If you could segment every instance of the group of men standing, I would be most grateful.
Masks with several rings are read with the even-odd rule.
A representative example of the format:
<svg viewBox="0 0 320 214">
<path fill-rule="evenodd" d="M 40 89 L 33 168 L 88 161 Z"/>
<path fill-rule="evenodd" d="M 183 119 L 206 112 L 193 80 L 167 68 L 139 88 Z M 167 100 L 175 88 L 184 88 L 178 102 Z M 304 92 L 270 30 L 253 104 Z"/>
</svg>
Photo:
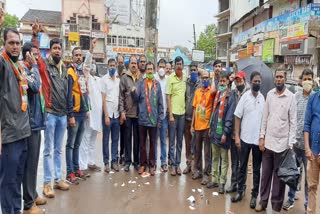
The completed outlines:
<svg viewBox="0 0 320 214">
<path fill-rule="evenodd" d="M 160 137 L 160 167 L 162 172 L 170 171 L 171 176 L 191 173 L 194 180 L 202 178 L 201 183 L 209 188 L 219 188 L 219 193 L 224 194 L 229 165 L 229 148 L 231 152 L 232 167 L 231 184 L 226 193 L 237 192 L 231 199 L 232 203 L 241 201 L 245 194 L 248 162 L 251 150 L 253 159 L 253 187 L 251 195 L 250 207 L 258 212 L 265 210 L 271 193 L 272 209 L 279 212 L 282 208 L 287 210 L 293 207 L 296 192 L 291 188 L 288 194 L 289 198 L 283 207 L 285 185 L 276 174 L 284 151 L 293 148 L 305 171 L 308 167 L 305 180 L 305 206 L 308 213 L 316 213 L 316 195 L 320 171 L 320 152 L 319 139 L 320 127 L 319 92 L 312 93 L 313 72 L 306 68 L 301 75 L 303 89 L 294 95 L 285 86 L 287 70 L 279 69 L 275 71 L 275 88 L 269 91 L 265 99 L 260 90 L 263 80 L 259 72 L 253 72 L 250 76 L 250 81 L 246 81 L 246 73 L 238 70 L 234 81 L 235 89 L 231 89 L 229 75 L 222 71 L 222 61 L 216 60 L 213 65 L 214 69 L 211 79 L 208 71 L 198 69 L 196 64 L 190 64 L 190 75 L 185 75 L 183 58 L 177 57 L 174 61 L 174 72 L 171 73 L 171 65 L 163 59 L 159 60 L 157 67 L 144 56 L 130 56 L 128 69 L 124 69 L 124 60 L 122 56 L 108 60 L 108 73 L 101 78 L 96 76 L 92 56 L 97 41 L 92 41 L 91 47 L 84 61 L 81 48 L 74 48 L 72 52 L 72 63 L 66 67 L 61 59 L 62 45 L 60 39 L 51 39 L 50 44 L 50 56 L 44 60 L 39 54 L 37 34 L 45 29 L 36 22 L 32 25 L 33 33 L 33 40 L 22 47 L 23 62 L 18 61 L 21 48 L 19 32 L 13 28 L 6 28 L 4 32 L 4 49 L 0 58 L 0 103 L 1 133 L 0 156 L 0 196 L 2 212 L 8 214 L 21 212 L 21 184 L 23 187 L 24 213 L 44 213 L 38 206 L 46 203 L 46 199 L 39 197 L 36 190 L 36 184 L 41 138 L 40 132 L 44 129 L 44 143 L 43 158 L 44 178 L 43 195 L 49 198 L 55 197 L 54 188 L 65 191 L 69 189 L 69 184 L 79 184 L 79 179 L 85 180 L 89 176 L 88 169 L 100 171 L 100 167 L 95 164 L 95 144 L 98 132 L 103 132 L 103 159 L 105 172 L 120 171 L 119 163 L 124 163 L 124 171 L 129 172 L 131 163 L 140 175 L 148 171 L 152 177 L 157 169 L 157 142 Z M 66 182 L 62 179 L 61 160 L 63 139 L 67 128 L 67 141 L 65 149 L 67 175 Z M 183 137 L 185 141 L 186 168 L 182 171 L 180 167 Z M 169 149 L 166 145 L 166 134 L 168 130 Z M 256 202 L 260 190 L 260 203 Z M 202 158 L 204 149 L 204 166 Z M 118 151 L 120 140 L 120 156 Z"/>
</svg>

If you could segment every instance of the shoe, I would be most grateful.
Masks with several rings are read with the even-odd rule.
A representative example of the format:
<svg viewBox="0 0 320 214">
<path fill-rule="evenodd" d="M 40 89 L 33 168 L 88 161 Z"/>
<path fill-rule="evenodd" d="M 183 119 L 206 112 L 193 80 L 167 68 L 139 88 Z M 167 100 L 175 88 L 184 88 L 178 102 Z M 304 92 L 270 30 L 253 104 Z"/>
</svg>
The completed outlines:
<svg viewBox="0 0 320 214">
<path fill-rule="evenodd" d="M 219 187 L 218 183 L 213 182 L 209 182 L 208 184 L 207 182 L 207 188 L 210 189 Z"/>
<path fill-rule="evenodd" d="M 56 189 L 62 190 L 65 191 L 69 190 L 70 186 L 64 181 L 60 180 L 62 181 L 56 182 L 55 183 L 53 188 Z"/>
<path fill-rule="evenodd" d="M 129 172 L 130 166 L 131 165 L 127 164 L 124 166 L 124 171 L 127 172 Z"/>
<path fill-rule="evenodd" d="M 257 198 L 252 196 L 250 202 L 250 207 L 251 209 L 255 209 L 256 205 L 256 202 Z"/>
<path fill-rule="evenodd" d="M 100 172 L 101 171 L 101 167 L 97 166 L 96 164 L 90 165 L 88 163 L 88 169 L 92 170 L 93 171 Z"/>
<path fill-rule="evenodd" d="M 112 162 L 111 169 L 112 169 L 117 172 L 119 172 L 119 167 L 117 163 L 115 161 L 113 164 Z"/>
<path fill-rule="evenodd" d="M 43 214 L 44 212 L 44 211 L 35 205 L 33 205 L 30 209 L 26 210 L 23 211 L 23 214 Z"/>
<path fill-rule="evenodd" d="M 201 185 L 207 185 L 209 181 L 209 179 L 207 175 L 204 175 L 202 181 L 201 180 Z"/>
<path fill-rule="evenodd" d="M 171 173 L 170 172 L 171 176 L 176 176 L 177 172 L 176 173 L 176 169 L 177 168 L 173 167 L 172 166 Z"/>
<path fill-rule="evenodd" d="M 139 171 L 140 167 L 138 164 L 134 164 L 134 169 L 137 171 Z"/>
<path fill-rule="evenodd" d="M 231 198 L 231 201 L 234 203 L 241 201 L 244 195 L 245 194 L 241 192 L 241 193 L 238 192 L 235 196 Z"/>
<path fill-rule="evenodd" d="M 191 172 L 191 165 L 187 165 L 187 167 L 183 170 L 183 174 L 187 174 Z"/>
<path fill-rule="evenodd" d="M 168 167 L 167 164 L 163 164 L 162 166 L 161 164 L 161 171 L 163 172 L 167 172 L 168 171 Z"/>
<path fill-rule="evenodd" d="M 256 206 L 255 211 L 257 212 L 261 212 L 266 210 L 266 208 L 262 207 L 262 205 L 260 203 Z"/>
<path fill-rule="evenodd" d="M 106 164 L 104 170 L 105 173 L 109 173 L 110 171 L 110 169 L 109 164 Z"/>
<path fill-rule="evenodd" d="M 236 186 L 238 185 L 234 184 L 230 184 L 232 185 L 226 190 L 226 193 L 233 193 L 237 192 L 237 187 Z"/>
<path fill-rule="evenodd" d="M 67 182 L 71 184 L 78 185 L 79 183 L 79 182 L 74 173 L 71 173 L 67 175 L 66 180 Z"/>
<path fill-rule="evenodd" d="M 47 203 L 47 200 L 44 198 L 38 196 L 35 200 L 35 203 L 37 206 L 44 205 Z"/>
<path fill-rule="evenodd" d="M 91 175 L 88 171 L 90 170 L 86 169 L 88 170 L 82 170 L 82 171 L 86 178 L 92 177 L 91 176 Z"/>
<path fill-rule="evenodd" d="M 168 157 L 168 166 L 171 166 L 171 161 Z"/>
<path fill-rule="evenodd" d="M 82 180 L 86 180 L 86 176 L 83 172 L 82 170 L 77 170 L 75 173 L 75 177 Z"/>
<path fill-rule="evenodd" d="M 138 171 L 139 176 L 140 175 L 145 171 L 145 167 L 143 166 L 141 166 Z"/>
<path fill-rule="evenodd" d="M 194 173 L 192 177 L 193 180 L 201 179 L 202 177 L 202 176 L 198 171 Z"/>
<path fill-rule="evenodd" d="M 294 202 L 289 201 L 291 200 L 286 200 L 288 201 L 284 204 L 283 209 L 287 211 L 288 211 L 294 207 Z"/>
<path fill-rule="evenodd" d="M 124 163 L 125 159 L 124 160 L 124 156 L 121 156 L 119 160 L 119 163 L 120 165 Z"/>
<path fill-rule="evenodd" d="M 225 184 L 220 184 L 218 192 L 220 194 L 224 194 L 225 192 Z"/>
<path fill-rule="evenodd" d="M 43 195 L 48 198 L 54 198 L 55 196 L 55 195 L 50 183 L 46 184 L 44 184 L 43 191 Z"/>
<path fill-rule="evenodd" d="M 180 167 L 176 167 L 176 174 L 180 176 L 181 176 L 182 172 Z"/>
<path fill-rule="evenodd" d="M 155 168 L 154 167 L 150 167 L 149 170 L 150 175 L 153 176 L 155 175 Z"/>
</svg>

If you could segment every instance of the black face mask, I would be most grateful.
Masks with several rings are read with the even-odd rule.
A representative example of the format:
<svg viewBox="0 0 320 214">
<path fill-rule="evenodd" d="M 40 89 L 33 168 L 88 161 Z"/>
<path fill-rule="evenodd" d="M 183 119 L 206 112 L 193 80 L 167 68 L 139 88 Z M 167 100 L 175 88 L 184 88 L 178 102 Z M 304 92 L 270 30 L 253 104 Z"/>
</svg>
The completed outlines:
<svg viewBox="0 0 320 214">
<path fill-rule="evenodd" d="M 255 82 L 252 86 L 252 90 L 255 92 L 258 92 L 260 90 L 261 84 L 257 83 L 256 85 Z"/>
<path fill-rule="evenodd" d="M 276 85 L 276 90 L 280 92 L 281 91 L 284 89 L 285 85 L 284 84 L 279 86 Z"/>
<path fill-rule="evenodd" d="M 124 65 L 120 64 L 118 66 L 118 70 L 117 68 L 119 75 L 121 75 L 124 69 Z"/>
<path fill-rule="evenodd" d="M 238 85 L 240 86 L 236 86 L 236 87 L 239 92 L 243 92 L 244 88 L 245 90 L 245 85 Z"/>
<path fill-rule="evenodd" d="M 52 56 L 52 58 L 56 65 L 57 64 L 60 62 L 61 58 L 61 57 L 56 56 Z"/>
<path fill-rule="evenodd" d="M 15 63 L 18 61 L 19 57 L 20 56 L 13 56 L 8 52 L 6 52 L 10 59 Z"/>
</svg>

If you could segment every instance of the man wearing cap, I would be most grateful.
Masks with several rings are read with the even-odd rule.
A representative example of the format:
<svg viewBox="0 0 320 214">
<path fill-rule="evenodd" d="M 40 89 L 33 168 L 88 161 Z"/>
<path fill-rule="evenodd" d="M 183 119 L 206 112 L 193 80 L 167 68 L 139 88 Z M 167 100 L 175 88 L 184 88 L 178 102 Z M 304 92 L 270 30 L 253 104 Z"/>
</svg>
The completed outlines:
<svg viewBox="0 0 320 214">
<path fill-rule="evenodd" d="M 235 144 L 235 140 L 234 133 L 232 134 L 231 143 L 231 150 L 230 148 L 231 154 L 231 170 L 232 168 L 231 184 L 229 188 L 225 191 L 228 193 L 236 192 L 237 190 L 237 184 L 239 171 L 240 167 L 239 152 Z M 235 99 L 236 105 L 236 107 L 241 97 L 244 93 L 250 89 L 250 86 L 246 84 L 246 75 L 244 71 L 238 71 L 235 77 L 235 84 L 236 88 L 232 91 L 232 93 Z"/>
</svg>

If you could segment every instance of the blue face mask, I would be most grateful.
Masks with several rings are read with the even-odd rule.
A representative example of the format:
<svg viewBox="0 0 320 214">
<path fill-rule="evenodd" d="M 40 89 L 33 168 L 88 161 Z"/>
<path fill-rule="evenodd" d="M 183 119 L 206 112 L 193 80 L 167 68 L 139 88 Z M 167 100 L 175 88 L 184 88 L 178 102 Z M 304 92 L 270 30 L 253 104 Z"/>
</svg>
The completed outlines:
<svg viewBox="0 0 320 214">
<path fill-rule="evenodd" d="M 208 88 L 209 84 L 209 81 L 208 80 L 204 80 L 203 79 L 202 84 L 204 88 Z"/>
<path fill-rule="evenodd" d="M 76 64 L 76 69 L 78 70 L 82 70 L 83 66 L 83 63 L 79 64 Z"/>
<path fill-rule="evenodd" d="M 193 72 L 190 74 L 190 78 L 193 83 L 195 83 L 197 81 L 198 77 L 198 73 L 197 72 Z"/>
<path fill-rule="evenodd" d="M 226 91 L 227 87 L 228 86 L 219 86 L 219 89 L 217 89 L 221 92 L 222 92 Z"/>
<path fill-rule="evenodd" d="M 115 74 L 116 70 L 117 69 L 111 68 L 113 69 L 109 69 L 109 75 L 112 76 Z"/>
</svg>

